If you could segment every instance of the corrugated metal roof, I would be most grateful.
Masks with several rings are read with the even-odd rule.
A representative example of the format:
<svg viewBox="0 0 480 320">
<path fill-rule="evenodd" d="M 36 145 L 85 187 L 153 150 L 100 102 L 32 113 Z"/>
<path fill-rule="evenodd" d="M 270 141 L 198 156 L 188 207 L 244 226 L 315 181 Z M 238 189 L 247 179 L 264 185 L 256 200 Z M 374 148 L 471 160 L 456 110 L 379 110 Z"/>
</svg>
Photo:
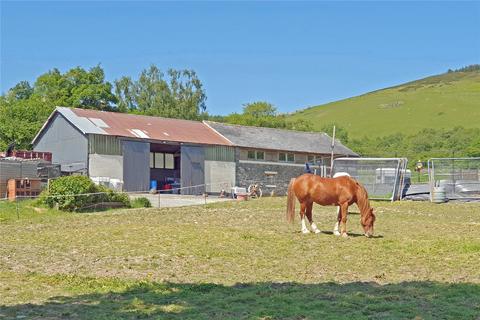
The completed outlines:
<svg viewBox="0 0 480 320">
<path fill-rule="evenodd" d="M 324 133 L 305 132 L 289 130 L 259 127 L 235 125 L 206 121 L 208 125 L 226 138 L 232 143 L 237 146 L 251 148 L 277 150 L 322 154 L 329 154 L 331 151 L 331 137 Z M 358 156 L 355 152 L 344 146 L 340 141 L 336 140 L 334 151 L 335 155 Z"/>
<path fill-rule="evenodd" d="M 65 118 L 85 134 L 98 134 L 163 141 L 181 142 L 186 143 L 220 145 L 232 145 L 229 141 L 203 123 L 198 121 L 183 120 L 121 113 L 100 111 L 85 109 L 57 107 L 56 111 L 63 115 Z"/>
</svg>

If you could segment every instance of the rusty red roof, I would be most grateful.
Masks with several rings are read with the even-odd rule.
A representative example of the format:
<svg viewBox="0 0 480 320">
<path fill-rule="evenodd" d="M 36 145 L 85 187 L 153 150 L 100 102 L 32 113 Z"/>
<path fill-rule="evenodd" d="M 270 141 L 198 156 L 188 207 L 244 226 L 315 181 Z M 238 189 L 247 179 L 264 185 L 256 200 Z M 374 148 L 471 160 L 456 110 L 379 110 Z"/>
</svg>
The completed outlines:
<svg viewBox="0 0 480 320">
<path fill-rule="evenodd" d="M 232 145 L 228 140 L 204 123 L 197 121 L 184 120 L 122 113 L 73 108 L 68 108 L 58 107 L 56 110 L 64 116 L 74 125 L 83 132 L 141 139 L 178 142 L 187 143 L 221 145 Z"/>
</svg>

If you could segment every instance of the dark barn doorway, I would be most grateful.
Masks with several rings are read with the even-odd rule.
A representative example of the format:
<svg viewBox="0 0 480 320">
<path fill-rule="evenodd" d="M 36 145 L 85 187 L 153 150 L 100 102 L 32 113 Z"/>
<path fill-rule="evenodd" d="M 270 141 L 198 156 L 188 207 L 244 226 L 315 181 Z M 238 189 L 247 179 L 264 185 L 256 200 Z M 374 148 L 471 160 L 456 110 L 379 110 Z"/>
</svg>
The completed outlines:
<svg viewBox="0 0 480 320">
<path fill-rule="evenodd" d="M 154 143 L 150 143 L 150 189 L 155 188 L 158 190 L 172 190 L 171 193 L 179 193 L 175 189 L 180 187 L 181 172 L 180 168 L 181 160 L 180 144 Z"/>
</svg>

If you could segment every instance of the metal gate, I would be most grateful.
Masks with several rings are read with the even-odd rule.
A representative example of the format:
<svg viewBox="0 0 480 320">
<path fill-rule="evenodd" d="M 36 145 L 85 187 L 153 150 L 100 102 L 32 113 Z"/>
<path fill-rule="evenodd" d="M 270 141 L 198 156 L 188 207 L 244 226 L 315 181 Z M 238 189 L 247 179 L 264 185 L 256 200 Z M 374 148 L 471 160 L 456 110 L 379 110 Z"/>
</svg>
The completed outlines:
<svg viewBox="0 0 480 320">
<path fill-rule="evenodd" d="M 333 174 L 340 172 L 345 172 L 364 185 L 368 192 L 370 199 L 379 200 L 388 200 L 393 201 L 401 199 L 410 185 L 410 172 L 407 168 L 408 159 L 404 158 L 336 158 L 333 163 Z"/>
</svg>

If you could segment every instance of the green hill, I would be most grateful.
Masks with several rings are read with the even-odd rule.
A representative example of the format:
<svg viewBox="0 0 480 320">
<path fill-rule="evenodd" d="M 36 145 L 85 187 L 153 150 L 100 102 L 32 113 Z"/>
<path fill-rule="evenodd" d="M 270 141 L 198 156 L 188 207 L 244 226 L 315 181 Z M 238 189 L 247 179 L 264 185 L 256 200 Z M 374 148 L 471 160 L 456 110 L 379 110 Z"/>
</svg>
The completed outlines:
<svg viewBox="0 0 480 320">
<path fill-rule="evenodd" d="M 462 126 L 466 128 L 480 128 L 480 71 L 477 66 L 473 66 L 467 72 L 459 71 L 451 72 L 368 93 L 363 95 L 309 108 L 296 112 L 289 117 L 293 120 L 304 119 L 312 122 L 319 131 L 323 125 L 334 123 L 346 129 L 351 137 L 360 137 L 367 135 L 371 137 L 388 135 L 399 132 L 407 134 L 415 133 L 425 128 L 451 128 L 457 126 Z"/>
</svg>

